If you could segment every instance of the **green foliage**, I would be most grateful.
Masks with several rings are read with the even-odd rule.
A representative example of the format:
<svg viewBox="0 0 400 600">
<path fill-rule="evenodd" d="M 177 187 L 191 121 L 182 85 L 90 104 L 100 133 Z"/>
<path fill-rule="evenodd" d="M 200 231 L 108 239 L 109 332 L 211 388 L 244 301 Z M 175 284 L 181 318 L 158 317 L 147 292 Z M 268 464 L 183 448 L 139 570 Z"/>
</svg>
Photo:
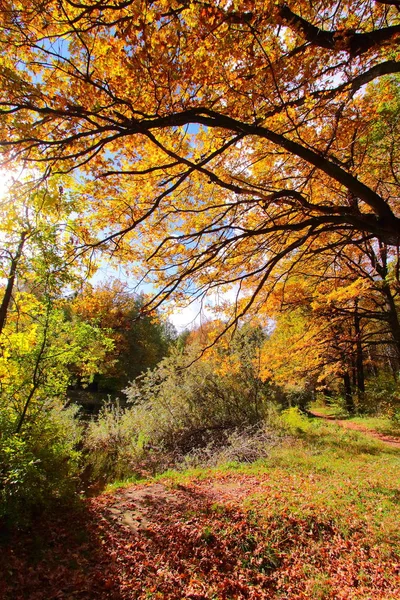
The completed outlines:
<svg viewBox="0 0 400 600">
<path fill-rule="evenodd" d="M 227 351 L 216 350 L 199 360 L 200 348 L 195 344 L 181 351 L 177 348 L 154 369 L 141 376 L 125 390 L 130 405 L 126 408 L 109 405 L 102 410 L 97 420 L 92 421 L 88 427 L 85 442 L 87 458 L 95 476 L 108 480 L 130 476 L 134 473 L 159 471 L 184 460 L 185 455 L 186 464 L 211 464 L 211 458 L 219 456 L 222 461 L 221 445 L 226 447 L 225 460 L 254 459 L 264 454 L 264 447 L 270 443 L 270 437 L 247 432 L 246 428 L 267 419 L 271 410 L 270 387 L 258 378 L 257 350 L 261 342 L 262 332 L 249 329 L 239 330 Z"/>
<path fill-rule="evenodd" d="M 153 315 L 141 314 L 144 302 L 144 298 L 138 297 L 132 304 L 131 310 L 127 316 L 130 324 L 125 333 L 125 340 L 126 348 L 119 358 L 119 364 L 122 374 L 120 384 L 126 385 L 148 369 L 153 369 L 167 354 L 172 342 L 175 337 L 175 331 L 172 325 L 162 319 L 159 314 Z"/>
<path fill-rule="evenodd" d="M 110 343 L 104 332 L 88 324 L 66 320 L 63 310 L 55 307 L 49 298 L 40 299 L 27 293 L 17 295 L 14 306 L 18 307 L 18 318 L 10 317 L 0 337 L 1 348 L 0 359 L 0 495 L 1 501 L 0 518 L 21 524 L 29 522 L 35 512 L 42 510 L 55 500 L 71 497 L 76 489 L 77 477 L 80 467 L 80 455 L 77 448 L 80 441 L 81 427 L 76 417 L 77 410 L 75 406 L 68 407 L 67 388 L 74 375 L 79 374 L 82 379 L 89 381 Z"/>
<path fill-rule="evenodd" d="M 35 420 L 30 422 L 29 427 L 16 434 L 10 430 L 10 419 L 4 408 L 0 412 L 0 519 L 21 525 L 29 523 L 33 516 L 57 501 L 71 499 L 77 491 L 78 477 L 80 466 L 80 453 L 76 450 L 81 436 L 81 427 L 76 417 L 76 407 L 63 408 L 59 401 L 48 402 L 46 410 L 37 415 Z"/>
<path fill-rule="evenodd" d="M 0 203 L 0 229 L 2 244 L 0 251 L 0 277 L 9 278 L 11 272 L 10 268 L 13 262 L 18 287 L 31 292 L 38 296 L 50 287 L 55 292 L 60 293 L 65 285 L 77 285 L 82 279 L 83 271 L 90 272 L 91 264 L 82 253 L 71 261 L 71 232 L 75 227 L 73 217 L 78 209 L 78 201 L 72 190 L 72 180 L 66 176 L 40 179 L 40 172 L 29 172 L 25 179 L 13 181 Z M 10 305 L 7 311 L 13 313 L 15 310 L 15 305 Z M 17 252 L 20 245 L 21 253 Z"/>
<path fill-rule="evenodd" d="M 10 406 L 12 410 L 10 416 L 17 431 L 25 421 L 34 421 L 50 399 L 65 397 L 68 386 L 75 375 L 79 375 L 80 379 L 87 382 L 92 378 L 111 343 L 104 332 L 87 324 L 76 321 L 66 321 L 62 310 L 53 308 L 50 300 L 43 304 L 31 295 L 23 294 L 17 300 L 20 310 L 24 312 L 23 316 L 14 322 L 10 320 L 1 337 L 2 349 L 0 357 L 0 375 L 2 383 L 0 394 L 0 404 Z"/>
<path fill-rule="evenodd" d="M 366 383 L 366 390 L 365 397 L 359 408 L 359 412 L 366 414 L 379 415 L 385 415 L 396 418 L 396 413 L 400 411 L 400 387 L 398 382 L 393 379 L 387 372 L 381 372 L 379 375 L 369 378 Z"/>
<path fill-rule="evenodd" d="M 77 449 L 80 442 L 81 430 L 75 406 L 68 407 L 67 388 L 74 379 L 89 383 L 112 344 L 106 333 L 92 324 L 70 317 L 65 309 L 64 288 L 76 283 L 78 266 L 84 266 L 85 258 L 78 258 L 71 266 L 71 233 L 73 226 L 71 215 L 76 210 L 75 201 L 71 193 L 64 193 L 61 180 L 51 179 L 39 186 L 36 172 L 31 181 L 15 182 L 0 204 L 0 232 L 4 247 L 0 252 L 0 274 L 6 282 L 0 298 L 0 519 L 19 524 L 27 524 L 35 513 L 44 509 L 55 500 L 64 500 L 75 493 L 80 464 L 80 454 Z M 90 272 L 90 260 L 86 266 Z"/>
<path fill-rule="evenodd" d="M 281 412 L 279 421 L 282 427 L 290 433 L 296 435 L 294 434 L 304 433 L 310 430 L 311 426 L 310 420 L 300 411 L 298 407 L 291 407 Z"/>
<path fill-rule="evenodd" d="M 357 415 L 366 422 L 368 418 L 371 420 L 375 418 L 378 430 L 383 428 L 379 426 L 380 420 L 386 420 L 391 422 L 384 425 L 384 429 L 388 430 L 400 428 L 400 391 L 399 382 L 393 378 L 393 374 L 383 370 L 378 373 L 367 378 L 365 384 L 365 393 L 355 399 L 356 411 Z M 339 417 L 349 417 L 346 407 L 346 403 L 344 398 L 339 395 L 329 399 L 330 414 Z M 323 409 L 324 414 L 328 413 Z M 375 425 L 371 428 L 376 429 Z"/>
<path fill-rule="evenodd" d="M 396 75 L 382 77 L 378 85 L 379 91 L 383 93 L 379 103 L 378 96 L 376 88 L 372 90 L 374 104 L 376 105 L 376 113 L 377 117 L 372 121 L 369 133 L 370 140 L 374 142 L 374 150 L 382 152 L 398 149 L 399 124 L 400 94 L 399 88 L 400 78 Z M 363 138 L 362 142 L 367 144 L 368 140 Z M 390 147 L 396 144 L 396 148 Z"/>
</svg>

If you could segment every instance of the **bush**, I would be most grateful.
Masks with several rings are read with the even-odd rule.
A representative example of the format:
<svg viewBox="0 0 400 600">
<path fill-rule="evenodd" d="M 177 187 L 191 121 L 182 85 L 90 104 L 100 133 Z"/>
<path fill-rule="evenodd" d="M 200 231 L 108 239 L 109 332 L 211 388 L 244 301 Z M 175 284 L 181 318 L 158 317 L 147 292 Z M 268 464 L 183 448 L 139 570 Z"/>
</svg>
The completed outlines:
<svg viewBox="0 0 400 600">
<path fill-rule="evenodd" d="M 103 407 L 97 419 L 90 422 L 87 429 L 84 442 L 84 447 L 87 463 L 91 469 L 93 478 L 105 481 L 111 481 L 115 479 L 124 479 L 140 472 L 139 463 L 144 459 L 145 453 L 144 449 L 146 438 L 142 430 L 138 411 L 121 408 L 119 404 L 114 404 L 109 403 Z"/>
<path fill-rule="evenodd" d="M 84 444 L 85 456 L 93 479 L 107 481 L 149 475 L 183 464 L 198 464 L 210 465 L 218 462 L 255 460 L 264 456 L 276 436 L 262 428 L 267 421 L 273 423 L 277 418 L 277 411 L 273 404 L 265 402 L 263 409 L 264 419 L 259 418 L 257 424 L 252 424 L 252 413 L 248 406 L 243 406 L 248 398 L 245 394 L 234 396 L 229 380 L 216 376 L 210 365 L 195 363 L 186 370 L 179 370 L 178 366 L 184 357 L 175 357 L 163 361 L 155 371 L 149 373 L 126 391 L 128 398 L 133 405 L 124 408 L 110 404 L 104 407 L 97 418 L 88 424 Z"/>
<path fill-rule="evenodd" d="M 371 378 L 366 381 L 366 390 L 365 397 L 362 404 L 358 407 L 360 412 L 365 414 L 381 416 L 387 416 L 396 415 L 396 411 L 400 411 L 400 393 L 399 384 L 391 377 L 386 372 L 378 376 Z"/>
<path fill-rule="evenodd" d="M 389 410 L 388 414 L 394 429 L 398 430 L 400 433 L 400 405 L 398 404 L 396 405 L 391 407 Z"/>
<path fill-rule="evenodd" d="M 154 444 L 162 443 L 172 449 L 186 444 L 185 440 L 192 435 L 196 437 L 198 432 L 251 425 L 263 420 L 270 404 L 269 386 L 237 364 L 235 370 L 222 370 L 224 356 L 218 363 L 218 356 L 205 359 L 197 360 L 199 349 L 194 346 L 182 353 L 177 352 L 160 362 L 156 369 L 137 379 L 125 392 L 130 403 L 146 412 L 146 437 Z"/>
<path fill-rule="evenodd" d="M 235 429 L 231 431 L 226 431 L 224 438 L 211 441 L 206 446 L 192 449 L 189 453 L 184 456 L 180 466 L 184 468 L 209 467 L 214 467 L 222 464 L 233 463 L 251 463 L 269 456 L 271 448 L 278 443 L 280 438 L 274 430 L 251 426 L 243 429 Z"/>
<path fill-rule="evenodd" d="M 233 430 L 242 430 L 265 422 L 270 416 L 272 404 L 270 387 L 259 378 L 259 361 L 254 359 L 257 354 L 257 349 L 263 338 L 260 331 L 242 328 L 227 349 L 213 348 L 212 353 L 199 358 L 200 348 L 193 344 L 182 352 L 177 349 L 168 357 L 162 360 L 155 369 L 141 376 L 124 391 L 128 401 L 128 407 L 123 409 L 119 405 L 105 407 L 97 419 L 90 423 L 86 432 L 85 451 L 93 477 L 107 481 L 157 472 L 178 464 L 193 452 L 208 460 L 206 455 L 224 447 L 232 447 L 234 437 Z M 249 439 L 246 452 L 251 455 Z M 226 439 L 232 434 L 232 440 Z"/>
<path fill-rule="evenodd" d="M 77 490 L 80 461 L 80 454 L 76 449 L 82 431 L 76 418 L 76 407 L 63 409 L 59 402 L 54 401 L 26 428 L 16 435 L 11 431 L 10 422 L 1 411 L 0 424 L 0 519 L 13 524 L 27 525 L 34 515 L 47 508 L 55 502 L 73 498 Z"/>
<path fill-rule="evenodd" d="M 282 411 L 282 412 L 278 421 L 278 424 L 286 431 L 290 434 L 294 435 L 308 432 L 312 428 L 312 424 L 308 418 L 302 413 L 298 407 L 292 407 Z"/>
<path fill-rule="evenodd" d="M 168 447 L 160 443 L 156 445 L 148 441 L 143 432 L 145 419 L 148 426 L 152 416 L 149 412 L 146 419 L 137 407 L 124 409 L 119 406 L 105 406 L 97 420 L 91 422 L 88 427 L 84 444 L 87 463 L 91 469 L 93 479 L 107 482 L 156 474 L 171 468 L 185 468 L 201 466 L 210 467 L 229 462 L 250 462 L 267 457 L 272 446 L 276 444 L 280 435 L 264 426 L 249 426 L 241 428 L 229 428 L 201 429 L 182 432 L 174 447 Z"/>
</svg>

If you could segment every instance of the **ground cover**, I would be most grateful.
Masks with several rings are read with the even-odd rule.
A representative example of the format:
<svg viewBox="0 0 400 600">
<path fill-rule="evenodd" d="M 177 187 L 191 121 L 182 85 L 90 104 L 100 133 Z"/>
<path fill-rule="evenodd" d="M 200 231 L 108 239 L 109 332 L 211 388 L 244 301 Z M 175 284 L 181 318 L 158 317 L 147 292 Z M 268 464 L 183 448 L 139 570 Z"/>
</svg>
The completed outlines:
<svg viewBox="0 0 400 600">
<path fill-rule="evenodd" d="M 315 598 L 394 600 L 400 596 L 400 479 L 399 475 L 400 451 L 355 431 L 345 430 L 334 424 L 298 418 L 290 423 L 293 436 L 271 450 L 268 458 L 249 465 L 233 463 L 212 469 L 199 469 L 183 472 L 173 471 L 145 482 L 115 486 L 96 497 L 84 500 L 77 509 L 44 516 L 35 522 L 30 532 L 21 532 L 3 540 L 0 557 L 0 596 L 5 599 L 113 599 L 118 600 L 154 598 L 208 599 L 275 598 L 288 599 Z"/>
<path fill-rule="evenodd" d="M 400 448 L 400 426 L 398 422 L 388 416 L 354 415 L 350 415 L 339 406 L 334 405 L 328 406 L 321 406 L 317 405 L 310 410 L 310 415 L 318 418 L 322 418 L 330 420 L 343 427 L 365 433 L 389 445 Z"/>
</svg>

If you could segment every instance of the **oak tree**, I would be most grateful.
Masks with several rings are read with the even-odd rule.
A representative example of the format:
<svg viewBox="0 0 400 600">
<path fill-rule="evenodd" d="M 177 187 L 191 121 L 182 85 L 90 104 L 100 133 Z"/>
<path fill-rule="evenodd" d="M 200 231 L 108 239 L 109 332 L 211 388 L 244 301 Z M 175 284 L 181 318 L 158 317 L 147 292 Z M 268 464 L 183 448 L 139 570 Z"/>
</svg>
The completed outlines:
<svg viewBox="0 0 400 600">
<path fill-rule="evenodd" d="M 398 90 L 400 21 L 398 0 L 324 0 L 317 3 L 249 0 L 205 2 L 198 0 L 51 0 L 47 3 L 23 0 L 19 3 L 3 2 L 0 14 L 1 75 L 0 142 L 4 164 L 15 161 L 41 166 L 45 174 L 75 172 L 87 204 L 81 216 L 78 252 L 99 248 L 126 262 L 160 285 L 152 305 L 192 292 L 202 299 L 217 289 L 234 288 L 237 293 L 232 323 L 249 310 L 257 311 L 265 300 L 266 284 L 284 259 L 297 259 L 336 245 L 376 240 L 390 247 L 399 245 L 398 188 L 398 122 L 392 113 L 385 136 L 376 131 L 376 120 Z"/>
</svg>

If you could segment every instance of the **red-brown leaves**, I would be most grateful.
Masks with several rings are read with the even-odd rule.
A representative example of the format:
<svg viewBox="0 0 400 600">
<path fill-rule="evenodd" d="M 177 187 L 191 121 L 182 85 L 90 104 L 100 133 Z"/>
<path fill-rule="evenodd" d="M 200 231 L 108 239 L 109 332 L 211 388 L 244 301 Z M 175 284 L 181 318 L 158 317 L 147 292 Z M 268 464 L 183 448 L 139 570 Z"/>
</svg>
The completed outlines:
<svg viewBox="0 0 400 600">
<path fill-rule="evenodd" d="M 55 598 L 113 599 L 118 600 L 154 598 L 203 600 L 207 599 L 328 598 L 394 598 L 400 589 L 399 570 L 395 553 L 383 555 L 379 547 L 368 543 L 369 534 L 355 518 L 346 535 L 332 519 L 310 504 L 299 514 L 287 505 L 286 490 L 274 490 L 267 475 L 219 474 L 207 480 L 193 482 L 170 489 L 162 484 L 130 487 L 86 501 L 86 510 L 77 515 L 68 514 L 37 524 L 32 539 L 22 534 L 3 552 L 2 563 L 4 598 L 37 600 Z M 252 497 L 252 510 L 246 509 L 244 501 Z"/>
</svg>

